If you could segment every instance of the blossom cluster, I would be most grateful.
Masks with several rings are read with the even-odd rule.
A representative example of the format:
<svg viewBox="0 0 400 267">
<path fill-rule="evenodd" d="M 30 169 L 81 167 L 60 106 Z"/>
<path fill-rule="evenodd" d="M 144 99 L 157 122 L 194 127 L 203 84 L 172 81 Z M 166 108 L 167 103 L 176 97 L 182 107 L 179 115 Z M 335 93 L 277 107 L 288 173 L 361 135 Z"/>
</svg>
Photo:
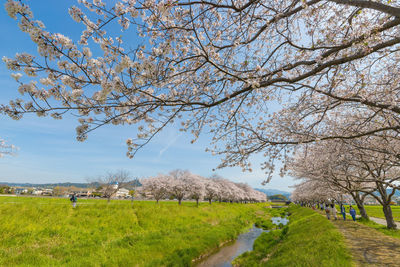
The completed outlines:
<svg viewBox="0 0 400 267">
<path fill-rule="evenodd" d="M 37 50 L 37 54 L 18 53 L 14 58 L 4 56 L 3 60 L 19 85 L 18 91 L 23 96 L 0 106 L 0 111 L 17 120 L 28 113 L 60 119 L 68 112 L 78 114 L 77 139 L 84 142 L 89 132 L 107 124 L 136 126 L 134 138 L 128 140 L 127 156 L 131 157 L 165 127 L 178 121 L 181 131 L 192 133 L 194 143 L 202 131 L 209 131 L 213 138 L 207 151 L 223 156 L 218 168 L 238 166 L 245 171 L 252 171 L 250 156 L 260 152 L 266 159 L 261 167 L 272 175 L 276 161 L 287 161 L 294 148 L 300 144 L 323 141 L 334 138 L 350 139 L 385 131 L 400 130 L 399 53 L 400 40 L 399 31 L 400 22 L 399 1 L 314 1 L 273 0 L 269 1 L 224 0 L 214 1 L 145 1 L 125 0 L 121 1 L 79 0 L 77 5 L 70 8 L 69 13 L 75 22 L 84 26 L 80 38 L 74 40 L 62 33 L 49 32 L 41 21 L 36 19 L 25 1 L 7 0 L 5 7 L 10 17 L 17 20 L 21 31 L 29 35 Z M 341 124 L 349 115 L 353 116 L 351 132 Z M 131 43 L 129 36 L 134 36 L 136 41 Z"/>
</svg>

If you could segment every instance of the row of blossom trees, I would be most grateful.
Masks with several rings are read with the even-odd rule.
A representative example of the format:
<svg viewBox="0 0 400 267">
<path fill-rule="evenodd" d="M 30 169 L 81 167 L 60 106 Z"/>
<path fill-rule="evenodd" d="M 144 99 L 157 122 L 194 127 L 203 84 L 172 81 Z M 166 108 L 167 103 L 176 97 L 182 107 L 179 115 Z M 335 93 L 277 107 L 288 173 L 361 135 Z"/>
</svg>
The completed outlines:
<svg viewBox="0 0 400 267">
<path fill-rule="evenodd" d="M 334 140 L 309 144 L 298 150 L 292 161 L 287 166 L 294 176 L 303 180 L 295 189 L 292 196 L 294 201 L 311 202 L 323 202 L 335 200 L 340 203 L 345 195 L 352 198 L 359 208 L 361 216 L 368 219 L 368 216 L 364 207 L 364 200 L 368 195 L 374 198 L 381 204 L 387 223 L 387 228 L 396 228 L 390 205 L 395 194 L 400 188 L 400 164 L 398 151 L 400 144 L 397 134 L 380 133 L 373 136 L 367 136 L 356 139 L 344 140 Z"/>
<path fill-rule="evenodd" d="M 253 189 L 249 185 L 242 183 L 235 183 L 220 177 L 205 178 L 195 174 L 190 173 L 189 171 L 175 170 L 166 175 L 161 173 L 157 176 L 141 180 L 142 186 L 139 190 L 139 193 L 149 198 L 155 199 L 157 202 L 161 199 L 173 197 L 177 199 L 180 205 L 183 199 L 192 199 L 196 201 L 198 206 L 199 201 L 205 199 L 211 204 L 213 200 L 233 202 L 266 202 L 266 195 L 263 193 Z"/>
</svg>

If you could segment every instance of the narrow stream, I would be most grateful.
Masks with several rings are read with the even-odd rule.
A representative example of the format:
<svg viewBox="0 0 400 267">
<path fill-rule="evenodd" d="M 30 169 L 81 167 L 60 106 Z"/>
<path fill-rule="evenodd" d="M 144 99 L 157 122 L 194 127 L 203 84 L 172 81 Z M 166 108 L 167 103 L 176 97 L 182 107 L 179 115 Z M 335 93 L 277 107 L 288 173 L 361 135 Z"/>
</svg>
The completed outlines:
<svg viewBox="0 0 400 267">
<path fill-rule="evenodd" d="M 289 221 L 290 220 L 286 217 L 272 217 L 271 220 L 273 224 L 277 225 L 281 224 L 283 225 L 287 225 L 287 224 Z"/>
<path fill-rule="evenodd" d="M 228 267 L 232 266 L 231 261 L 243 253 L 247 251 L 252 251 L 254 242 L 261 234 L 266 231 L 260 228 L 254 227 L 248 232 L 242 234 L 238 236 L 237 240 L 221 248 L 214 254 L 213 254 L 197 264 L 196 267 Z"/>
</svg>

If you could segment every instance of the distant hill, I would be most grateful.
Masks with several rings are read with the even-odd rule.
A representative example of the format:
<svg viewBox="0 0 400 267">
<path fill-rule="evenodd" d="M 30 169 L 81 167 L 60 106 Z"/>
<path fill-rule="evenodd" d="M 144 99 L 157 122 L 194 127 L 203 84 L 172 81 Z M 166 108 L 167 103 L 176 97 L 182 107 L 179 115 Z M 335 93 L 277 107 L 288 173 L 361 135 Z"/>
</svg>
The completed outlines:
<svg viewBox="0 0 400 267">
<path fill-rule="evenodd" d="M 264 193 L 268 196 L 274 195 L 278 195 L 280 194 L 288 198 L 289 199 L 290 199 L 291 193 L 289 192 L 284 191 L 280 190 L 272 189 L 264 189 L 256 188 L 254 189 Z"/>
<path fill-rule="evenodd" d="M 274 201 L 288 201 L 288 198 L 285 196 L 281 194 L 276 194 L 278 195 L 269 195 L 268 198 L 269 200 Z"/>
</svg>

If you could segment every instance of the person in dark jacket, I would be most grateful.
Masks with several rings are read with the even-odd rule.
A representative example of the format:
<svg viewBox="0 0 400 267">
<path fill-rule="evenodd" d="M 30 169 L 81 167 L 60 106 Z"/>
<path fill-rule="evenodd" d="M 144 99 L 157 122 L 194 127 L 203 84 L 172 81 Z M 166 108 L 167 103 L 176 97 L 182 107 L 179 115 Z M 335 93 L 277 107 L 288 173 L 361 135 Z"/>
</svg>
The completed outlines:
<svg viewBox="0 0 400 267">
<path fill-rule="evenodd" d="M 343 217 L 344 221 L 346 220 L 346 212 L 345 207 L 342 203 L 340 206 L 340 211 Z"/>
<path fill-rule="evenodd" d="M 74 209 L 76 207 L 77 199 L 76 195 L 74 194 L 73 193 L 70 199 L 70 200 L 72 203 Z"/>
</svg>

